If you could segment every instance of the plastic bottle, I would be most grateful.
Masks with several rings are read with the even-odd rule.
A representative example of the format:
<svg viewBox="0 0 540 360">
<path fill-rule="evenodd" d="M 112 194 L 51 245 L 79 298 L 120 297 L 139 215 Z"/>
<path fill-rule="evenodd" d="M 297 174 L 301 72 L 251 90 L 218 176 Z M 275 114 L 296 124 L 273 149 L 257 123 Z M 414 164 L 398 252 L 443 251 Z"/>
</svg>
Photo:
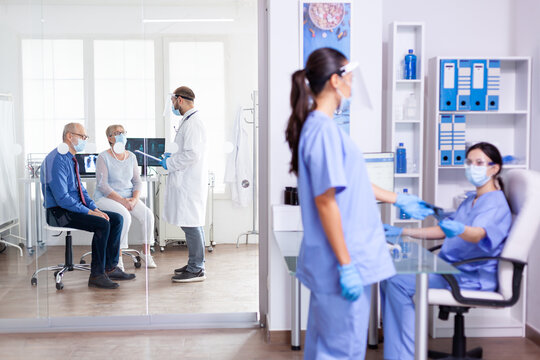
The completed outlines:
<svg viewBox="0 0 540 360">
<path fill-rule="evenodd" d="M 406 173 L 407 171 L 406 150 L 403 143 L 399 143 L 399 145 L 396 151 L 396 173 Z"/>
<path fill-rule="evenodd" d="M 407 120 L 416 120 L 417 118 L 417 104 L 416 97 L 414 93 L 410 93 L 408 97 L 405 100 L 403 108 L 403 118 Z"/>
<path fill-rule="evenodd" d="M 413 49 L 408 49 L 408 53 L 405 57 L 404 62 L 404 78 L 407 79 L 416 79 L 416 62 L 417 58 L 415 54 L 414 53 Z"/>
<path fill-rule="evenodd" d="M 399 219 L 410 219 L 410 216 L 408 215 L 400 209 L 399 215 Z M 403 189 L 403 194 L 408 194 L 408 189 L 406 188 Z"/>
</svg>

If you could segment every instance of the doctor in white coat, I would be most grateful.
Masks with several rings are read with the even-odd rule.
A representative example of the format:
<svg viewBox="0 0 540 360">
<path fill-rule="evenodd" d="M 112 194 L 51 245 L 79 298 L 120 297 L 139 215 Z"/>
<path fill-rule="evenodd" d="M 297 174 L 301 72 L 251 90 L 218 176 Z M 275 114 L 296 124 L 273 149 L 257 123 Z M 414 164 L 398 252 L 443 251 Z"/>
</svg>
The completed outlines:
<svg viewBox="0 0 540 360">
<path fill-rule="evenodd" d="M 176 115 L 182 115 L 179 125 L 175 127 L 176 131 L 175 142 L 178 146 L 178 152 L 171 154 L 166 154 L 161 164 L 168 172 L 164 208 L 164 218 L 166 222 L 181 227 L 185 234 L 189 253 L 188 264 L 175 270 L 171 281 L 182 283 L 202 281 L 206 280 L 205 269 L 204 234 L 207 194 L 206 137 L 206 130 L 197 110 L 194 106 L 195 95 L 190 88 L 183 86 L 178 88 L 171 94 L 172 110 Z"/>
</svg>

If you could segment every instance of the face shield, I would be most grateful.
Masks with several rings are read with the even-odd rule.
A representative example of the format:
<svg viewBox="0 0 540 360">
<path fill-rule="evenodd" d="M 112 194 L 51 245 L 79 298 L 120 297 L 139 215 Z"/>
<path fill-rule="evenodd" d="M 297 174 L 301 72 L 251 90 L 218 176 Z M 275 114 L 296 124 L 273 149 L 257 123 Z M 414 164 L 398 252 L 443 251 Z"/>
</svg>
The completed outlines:
<svg viewBox="0 0 540 360">
<path fill-rule="evenodd" d="M 181 116 L 178 111 L 179 110 L 174 110 L 173 105 L 173 99 L 179 96 L 173 93 L 168 93 L 164 102 L 165 103 L 163 113 L 164 118 L 168 120 L 173 119 L 172 115 Z"/>
<path fill-rule="evenodd" d="M 350 99 L 350 106 L 357 107 L 355 106 L 360 106 L 365 108 L 372 109 L 372 105 L 367 88 L 365 84 L 364 78 L 360 69 L 358 62 L 350 62 L 339 69 L 338 73 L 342 80 L 350 87 L 351 91 L 349 99 Z"/>
</svg>

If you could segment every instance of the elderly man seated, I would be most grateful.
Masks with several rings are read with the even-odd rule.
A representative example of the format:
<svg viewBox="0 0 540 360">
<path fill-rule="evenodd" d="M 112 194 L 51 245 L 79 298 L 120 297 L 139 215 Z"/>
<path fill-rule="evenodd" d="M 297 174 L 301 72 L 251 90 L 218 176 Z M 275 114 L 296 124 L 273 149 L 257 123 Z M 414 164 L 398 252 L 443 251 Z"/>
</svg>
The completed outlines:
<svg viewBox="0 0 540 360">
<path fill-rule="evenodd" d="M 47 223 L 52 226 L 66 227 L 93 232 L 91 270 L 88 286 L 92 287 L 110 289 L 118 288 L 119 284 L 111 280 L 128 280 L 136 278 L 134 274 L 127 274 L 117 267 L 118 262 L 120 238 L 123 221 L 120 214 L 99 210 L 81 183 L 75 153 L 83 151 L 88 137 L 83 125 L 78 123 L 70 123 L 65 125 L 62 138 L 68 149 L 67 153 L 62 153 L 57 149 L 52 150 L 45 159 L 41 168 L 41 179 Z"/>
</svg>

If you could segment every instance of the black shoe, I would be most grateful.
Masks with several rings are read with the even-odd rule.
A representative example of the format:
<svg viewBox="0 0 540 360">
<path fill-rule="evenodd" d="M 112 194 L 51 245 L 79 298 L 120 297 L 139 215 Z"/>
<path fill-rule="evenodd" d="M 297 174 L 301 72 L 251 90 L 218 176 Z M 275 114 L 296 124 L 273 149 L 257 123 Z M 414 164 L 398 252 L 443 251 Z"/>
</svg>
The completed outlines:
<svg viewBox="0 0 540 360">
<path fill-rule="evenodd" d="M 206 278 L 204 270 L 199 270 L 199 272 L 195 273 L 187 272 L 187 271 L 182 273 L 178 275 L 176 275 L 171 278 L 172 282 L 183 283 L 196 282 L 200 282 L 205 280 Z"/>
<path fill-rule="evenodd" d="M 114 269 L 106 272 L 107 276 L 112 280 L 131 280 L 135 278 L 135 274 L 130 274 L 126 273 L 116 266 Z"/>
<path fill-rule="evenodd" d="M 188 265 L 186 265 L 182 267 L 174 270 L 174 274 L 177 275 L 179 275 L 187 271 L 187 269 Z"/>
<path fill-rule="evenodd" d="M 108 289 L 115 289 L 119 287 L 119 284 L 116 283 L 110 280 L 108 276 L 105 274 L 99 274 L 101 275 L 91 276 L 89 277 L 88 284 L 89 287 Z"/>
</svg>

